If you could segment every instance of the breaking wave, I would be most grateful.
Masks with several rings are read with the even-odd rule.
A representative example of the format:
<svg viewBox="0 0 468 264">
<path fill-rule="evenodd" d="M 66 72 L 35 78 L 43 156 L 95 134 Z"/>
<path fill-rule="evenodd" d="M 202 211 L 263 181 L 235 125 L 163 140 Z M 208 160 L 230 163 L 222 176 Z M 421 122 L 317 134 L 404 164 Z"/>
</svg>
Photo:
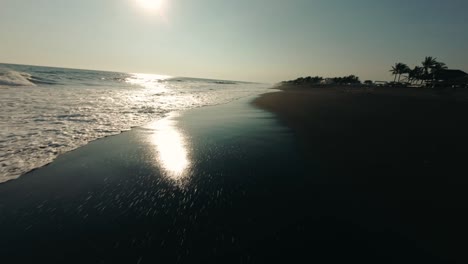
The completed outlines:
<svg viewBox="0 0 468 264">
<path fill-rule="evenodd" d="M 59 155 L 85 145 L 89 142 L 100 138 L 116 134 L 161 118 L 173 111 L 179 111 L 207 105 L 222 104 L 263 91 L 268 87 L 264 85 L 227 81 L 165 76 L 149 74 L 137 74 L 68 69 L 19 65 L 0 64 L 0 128 L 0 183 L 17 178 L 27 172 L 51 162 Z"/>
<path fill-rule="evenodd" d="M 36 86 L 32 79 L 32 75 L 29 74 L 24 72 L 20 72 L 12 70 L 6 69 L 1 69 L 0 67 L 0 86 Z"/>
</svg>

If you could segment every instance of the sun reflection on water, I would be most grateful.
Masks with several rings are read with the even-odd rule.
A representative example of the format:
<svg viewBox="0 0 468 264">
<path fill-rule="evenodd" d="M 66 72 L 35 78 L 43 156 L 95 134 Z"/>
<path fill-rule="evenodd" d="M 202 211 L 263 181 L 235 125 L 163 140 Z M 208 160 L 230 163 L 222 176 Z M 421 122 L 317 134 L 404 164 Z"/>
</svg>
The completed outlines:
<svg viewBox="0 0 468 264">
<path fill-rule="evenodd" d="M 187 176 L 191 163 L 189 159 L 189 151 L 187 145 L 187 139 L 176 125 L 177 122 L 174 120 L 175 114 L 168 117 L 157 121 L 150 126 L 155 129 L 150 138 L 150 142 L 155 146 L 156 160 L 158 165 L 164 172 L 168 178 L 178 181 L 183 179 Z"/>
<path fill-rule="evenodd" d="M 154 89 L 163 92 L 167 91 L 167 89 L 163 83 L 160 83 L 165 80 L 166 80 L 172 76 L 161 75 L 151 74 L 133 73 L 131 77 L 130 77 L 124 80 L 130 84 L 137 85 L 150 89 Z"/>
</svg>

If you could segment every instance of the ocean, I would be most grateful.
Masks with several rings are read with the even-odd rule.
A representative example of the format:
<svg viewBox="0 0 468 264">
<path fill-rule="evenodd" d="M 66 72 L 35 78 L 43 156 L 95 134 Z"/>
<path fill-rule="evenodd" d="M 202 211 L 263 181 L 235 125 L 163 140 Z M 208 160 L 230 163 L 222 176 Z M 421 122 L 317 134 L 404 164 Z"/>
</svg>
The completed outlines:
<svg viewBox="0 0 468 264">
<path fill-rule="evenodd" d="M 211 105 L 227 103 L 245 97 L 265 92 L 269 85 L 265 84 L 231 81 L 166 76 L 153 74 L 125 73 L 5 64 L 0 65 L 0 182 L 15 179 L 27 172 L 52 162 L 58 155 L 75 149 L 97 139 L 117 134 L 162 118 L 171 112 Z"/>
</svg>

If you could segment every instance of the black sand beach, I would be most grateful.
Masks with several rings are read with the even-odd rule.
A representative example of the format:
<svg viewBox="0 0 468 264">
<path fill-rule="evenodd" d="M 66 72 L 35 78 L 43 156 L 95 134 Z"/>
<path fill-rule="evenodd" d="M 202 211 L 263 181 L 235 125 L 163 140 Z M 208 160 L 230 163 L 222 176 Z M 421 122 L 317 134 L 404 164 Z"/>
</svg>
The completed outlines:
<svg viewBox="0 0 468 264">
<path fill-rule="evenodd" d="M 229 263 L 295 262 L 340 263 L 464 263 L 467 233 L 465 212 L 467 199 L 464 160 L 467 155 L 467 106 L 465 102 L 443 98 L 383 95 L 359 92 L 290 89 L 285 91 L 265 95 L 256 100 L 256 105 L 275 113 L 278 117 L 250 105 L 251 98 L 223 105 L 192 110 L 171 118 L 173 122 L 140 128 L 100 140 L 61 156 L 51 164 L 0 186 L 0 252 L 6 263 L 56 262 L 95 263 L 202 263 L 206 262 Z M 176 139 L 180 136 L 185 139 L 185 146 L 170 145 L 169 149 L 186 151 L 187 163 L 173 164 L 158 151 L 157 134 L 166 131 Z"/>
<path fill-rule="evenodd" d="M 156 124 L 154 128 L 138 128 L 120 135 L 99 140 L 77 150 L 61 156 L 51 164 L 0 186 L 0 248 L 2 259 L 10 263 L 52 262 L 103 263 L 153 263 L 157 261 L 164 263 L 186 262 L 199 264 L 203 261 L 246 262 L 270 256 L 269 248 L 262 242 L 273 243 L 282 228 L 293 228 L 289 212 L 292 203 L 289 189 L 298 184 L 297 179 L 287 180 L 302 172 L 301 164 L 291 135 L 286 128 L 278 125 L 272 114 L 250 107 L 245 99 L 226 105 L 202 108 L 186 112 L 180 117 L 174 117 L 176 127 L 185 136 L 190 164 L 183 179 L 173 179 L 160 163 L 153 138 L 157 131 L 171 128 Z"/>
<path fill-rule="evenodd" d="M 302 152 L 309 163 L 314 163 L 320 177 L 308 178 L 308 186 L 320 183 L 333 188 L 329 198 L 340 204 L 342 212 L 348 210 L 353 223 L 376 236 L 371 247 L 379 251 L 384 249 L 393 263 L 466 263 L 466 238 L 468 234 L 466 211 L 468 206 L 466 158 L 468 154 L 468 92 L 464 90 L 378 87 L 374 88 L 359 88 L 341 87 L 317 88 L 309 86 L 282 86 L 283 92 L 266 94 L 254 102 L 261 107 L 277 114 L 284 123 L 291 127 L 301 143 Z M 413 249 L 395 259 L 404 244 Z M 417 257 L 412 260 L 408 257 L 413 254 L 420 254 L 428 259 Z M 386 240 L 387 245 L 381 244 L 380 238 Z M 374 263 L 386 262 L 380 259 Z"/>
</svg>

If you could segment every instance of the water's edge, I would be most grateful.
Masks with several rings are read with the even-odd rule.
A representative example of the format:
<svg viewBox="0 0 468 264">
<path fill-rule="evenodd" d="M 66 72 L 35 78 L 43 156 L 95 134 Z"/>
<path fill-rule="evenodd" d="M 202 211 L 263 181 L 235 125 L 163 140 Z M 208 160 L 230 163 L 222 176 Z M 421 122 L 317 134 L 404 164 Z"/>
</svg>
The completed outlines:
<svg viewBox="0 0 468 264">
<path fill-rule="evenodd" d="M 123 130 L 118 133 L 109 135 L 99 138 L 92 140 L 83 145 L 77 147 L 68 151 L 66 151 L 54 157 L 54 159 L 47 163 L 41 166 L 32 169 L 24 173 L 18 177 L 10 179 L 0 182 L 0 186 L 19 179 L 23 177 L 27 177 L 28 174 L 47 167 L 54 163 L 58 159 L 69 154 L 98 141 L 122 135 L 122 134 L 131 133 L 136 129 L 140 129 L 152 123 L 169 117 L 175 113 L 179 113 L 183 116 L 188 112 L 196 110 L 201 108 L 214 107 L 223 105 L 234 104 L 240 100 L 244 100 L 248 101 L 247 105 L 259 110 L 270 113 L 269 111 L 262 109 L 254 104 L 255 99 L 263 95 L 263 93 L 260 94 L 247 96 L 246 97 L 236 98 L 228 102 L 209 105 L 203 105 L 195 107 L 190 109 L 180 110 L 176 110 L 165 113 L 164 115 L 148 122 L 142 125 L 134 126 L 127 130 Z M 270 93 L 270 91 L 266 93 Z"/>
</svg>

